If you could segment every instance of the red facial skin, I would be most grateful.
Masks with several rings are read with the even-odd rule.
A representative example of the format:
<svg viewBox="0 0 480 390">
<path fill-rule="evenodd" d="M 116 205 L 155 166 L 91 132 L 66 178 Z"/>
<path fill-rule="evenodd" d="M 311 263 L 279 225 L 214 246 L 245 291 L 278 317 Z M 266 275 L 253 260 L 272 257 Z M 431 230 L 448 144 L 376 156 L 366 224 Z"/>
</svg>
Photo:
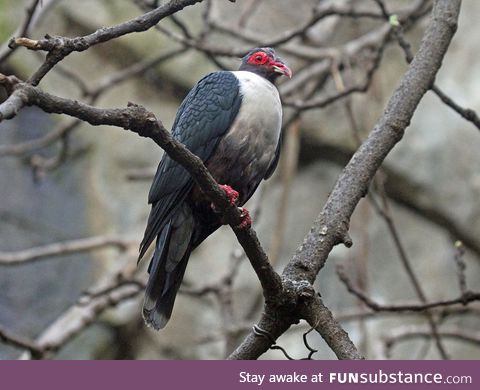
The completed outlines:
<svg viewBox="0 0 480 390">
<path fill-rule="evenodd" d="M 267 52 L 259 51 L 252 54 L 249 58 L 247 62 L 252 65 L 259 66 L 267 67 L 271 69 L 276 72 L 280 73 L 290 78 L 292 77 L 292 72 L 289 67 L 284 64 L 283 62 L 276 60 L 268 55 Z"/>
</svg>

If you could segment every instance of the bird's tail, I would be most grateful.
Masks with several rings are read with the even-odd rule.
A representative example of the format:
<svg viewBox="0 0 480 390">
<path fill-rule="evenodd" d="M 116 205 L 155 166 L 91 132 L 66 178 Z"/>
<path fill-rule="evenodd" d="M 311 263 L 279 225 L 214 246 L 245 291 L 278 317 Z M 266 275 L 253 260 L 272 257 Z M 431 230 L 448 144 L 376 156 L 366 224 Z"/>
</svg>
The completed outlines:
<svg viewBox="0 0 480 390">
<path fill-rule="evenodd" d="M 190 254 L 192 250 L 191 242 L 194 226 L 194 220 L 190 208 L 185 204 L 178 209 L 161 231 L 157 238 L 155 251 L 149 266 L 149 278 L 146 289 L 143 307 L 143 316 L 146 324 L 158 330 L 165 327 L 171 315 L 174 304 L 175 298 L 183 278 Z"/>
</svg>

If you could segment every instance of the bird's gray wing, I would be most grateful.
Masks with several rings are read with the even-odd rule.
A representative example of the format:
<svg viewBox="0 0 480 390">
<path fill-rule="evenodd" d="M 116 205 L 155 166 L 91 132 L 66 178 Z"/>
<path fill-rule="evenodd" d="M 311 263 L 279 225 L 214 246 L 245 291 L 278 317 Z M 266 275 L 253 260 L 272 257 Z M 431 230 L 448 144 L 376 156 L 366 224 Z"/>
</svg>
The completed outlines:
<svg viewBox="0 0 480 390">
<path fill-rule="evenodd" d="M 183 101 L 177 113 L 174 123 L 172 133 L 173 137 L 184 145 L 205 162 L 212 154 L 221 138 L 227 131 L 238 113 L 241 103 L 240 89 L 238 80 L 233 73 L 226 71 L 220 71 L 209 74 L 200 80 Z M 152 206 L 145 233 L 140 248 L 140 259 L 168 220 L 171 214 L 182 202 L 190 191 L 193 185 L 193 180 L 187 171 L 165 153 L 159 165 L 149 192 L 148 201 Z"/>
<path fill-rule="evenodd" d="M 277 146 L 275 151 L 275 155 L 272 161 L 269 166 L 264 178 L 266 180 L 270 178 L 273 174 L 276 169 L 277 166 L 279 161 L 281 150 L 283 143 L 283 139 L 284 135 L 283 134 L 283 129 L 280 133 L 280 135 Z"/>
</svg>

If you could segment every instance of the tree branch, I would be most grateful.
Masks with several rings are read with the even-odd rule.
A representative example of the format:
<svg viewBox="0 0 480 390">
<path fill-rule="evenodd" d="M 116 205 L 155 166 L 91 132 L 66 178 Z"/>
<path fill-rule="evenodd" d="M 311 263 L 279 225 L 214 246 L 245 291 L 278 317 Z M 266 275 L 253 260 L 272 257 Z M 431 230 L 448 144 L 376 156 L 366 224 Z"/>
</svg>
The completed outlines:
<svg viewBox="0 0 480 390">
<path fill-rule="evenodd" d="M 60 242 L 13 252 L 0 252 L 0 265 L 5 266 L 9 266 L 28 263 L 39 259 L 48 258 L 65 255 L 73 253 L 80 253 L 111 246 L 124 250 L 128 249 L 128 247 L 136 244 L 136 241 L 130 240 L 117 236 L 99 236 L 89 238 Z"/>
<path fill-rule="evenodd" d="M 391 305 L 381 304 L 373 300 L 362 291 L 355 287 L 351 282 L 342 266 L 337 266 L 337 273 L 344 284 L 347 287 L 348 291 L 364 303 L 368 307 L 372 310 L 379 312 L 402 312 L 406 311 L 415 312 L 424 312 L 424 311 L 432 308 L 445 307 L 455 305 L 466 305 L 472 302 L 480 301 L 480 293 L 476 292 L 466 291 L 462 292 L 461 296 L 457 298 L 432 302 L 426 302 L 419 304 L 401 304 Z"/>
<path fill-rule="evenodd" d="M 367 139 L 354 155 L 343 171 L 317 220 L 285 270 L 283 275 L 294 280 L 306 280 L 313 283 L 319 271 L 324 265 L 329 253 L 335 245 L 343 242 L 348 229 L 350 218 L 360 199 L 367 193 L 370 183 L 381 164 L 390 151 L 401 139 L 421 99 L 432 84 L 456 28 L 460 5 L 460 0 L 437 0 L 434 4 L 431 21 L 425 34 L 419 50 L 389 101 L 380 119 Z"/>
<path fill-rule="evenodd" d="M 24 36 L 28 35 L 29 30 L 34 18 L 34 14 L 38 11 L 38 6 L 42 4 L 42 0 L 32 0 L 30 4 L 27 6 L 25 18 L 22 22 L 18 27 L 16 32 L 13 35 Z M 0 64 L 10 57 L 13 52 L 13 50 L 9 47 L 7 42 L 0 47 Z M 44 9 L 48 7 L 46 7 L 46 5 Z"/>
<path fill-rule="evenodd" d="M 303 314 L 302 315 L 306 320 L 322 337 L 336 355 L 338 359 L 358 360 L 363 358 L 351 340 L 346 332 L 340 325 L 334 317 L 330 310 L 325 306 L 319 295 L 314 295 L 308 305 L 305 305 Z"/>
<path fill-rule="evenodd" d="M 162 19 L 179 11 L 186 7 L 200 2 L 204 0 L 171 0 L 171 1 L 145 14 L 139 16 L 126 22 L 114 26 L 102 28 L 97 30 L 93 33 L 82 37 L 69 38 L 65 37 L 52 37 L 48 36 L 44 39 L 40 40 L 34 40 L 22 37 L 12 39 L 9 44 L 10 48 L 15 48 L 19 46 L 23 46 L 31 50 L 40 50 L 48 52 L 46 60 L 41 66 L 30 78 L 28 82 L 33 85 L 37 85 L 48 72 L 59 62 L 73 52 L 78 52 L 86 50 L 90 47 L 130 33 L 146 31 L 158 23 Z"/>
<path fill-rule="evenodd" d="M 0 341 L 8 345 L 21 349 L 29 351 L 32 357 L 35 358 L 43 356 L 45 350 L 39 345 L 33 341 L 13 334 L 6 330 L 0 327 Z"/>
<path fill-rule="evenodd" d="M 419 50 L 389 101 L 384 112 L 368 138 L 353 156 L 335 185 L 322 211 L 292 259 L 283 271 L 283 280 L 289 280 L 294 285 L 313 284 L 319 272 L 323 267 L 331 250 L 339 243 L 349 243 L 348 230 L 350 218 L 361 198 L 367 193 L 369 185 L 380 165 L 391 150 L 401 139 L 421 99 L 431 86 L 440 67 L 444 56 L 456 29 L 461 0 L 436 0 L 433 7 L 431 21 L 425 33 Z M 268 343 L 262 342 L 263 348 L 254 347 L 256 337 L 253 331 L 229 358 L 253 359 L 258 357 L 257 353 L 263 353 Z M 276 326 L 268 321 L 267 315 L 263 315 L 261 323 L 269 325 L 269 329 L 263 328 L 276 336 L 285 325 Z"/>
</svg>

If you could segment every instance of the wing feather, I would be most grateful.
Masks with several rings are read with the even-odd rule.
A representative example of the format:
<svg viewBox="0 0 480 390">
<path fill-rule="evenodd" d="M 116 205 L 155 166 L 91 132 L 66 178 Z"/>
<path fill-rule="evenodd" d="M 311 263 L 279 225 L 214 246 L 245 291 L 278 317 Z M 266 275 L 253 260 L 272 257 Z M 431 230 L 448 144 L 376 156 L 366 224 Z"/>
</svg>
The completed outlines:
<svg viewBox="0 0 480 390">
<path fill-rule="evenodd" d="M 227 131 L 237 115 L 241 104 L 240 88 L 238 79 L 232 72 L 220 71 L 209 74 L 200 80 L 183 101 L 177 113 L 173 126 L 172 134 L 175 139 L 182 143 L 205 163 L 214 151 L 220 139 Z M 171 214 L 185 199 L 194 184 L 190 175 L 182 166 L 165 154 L 160 162 L 149 192 L 148 201 L 152 206 L 145 233 L 140 248 L 140 259 L 150 245 L 168 221 Z"/>
</svg>

